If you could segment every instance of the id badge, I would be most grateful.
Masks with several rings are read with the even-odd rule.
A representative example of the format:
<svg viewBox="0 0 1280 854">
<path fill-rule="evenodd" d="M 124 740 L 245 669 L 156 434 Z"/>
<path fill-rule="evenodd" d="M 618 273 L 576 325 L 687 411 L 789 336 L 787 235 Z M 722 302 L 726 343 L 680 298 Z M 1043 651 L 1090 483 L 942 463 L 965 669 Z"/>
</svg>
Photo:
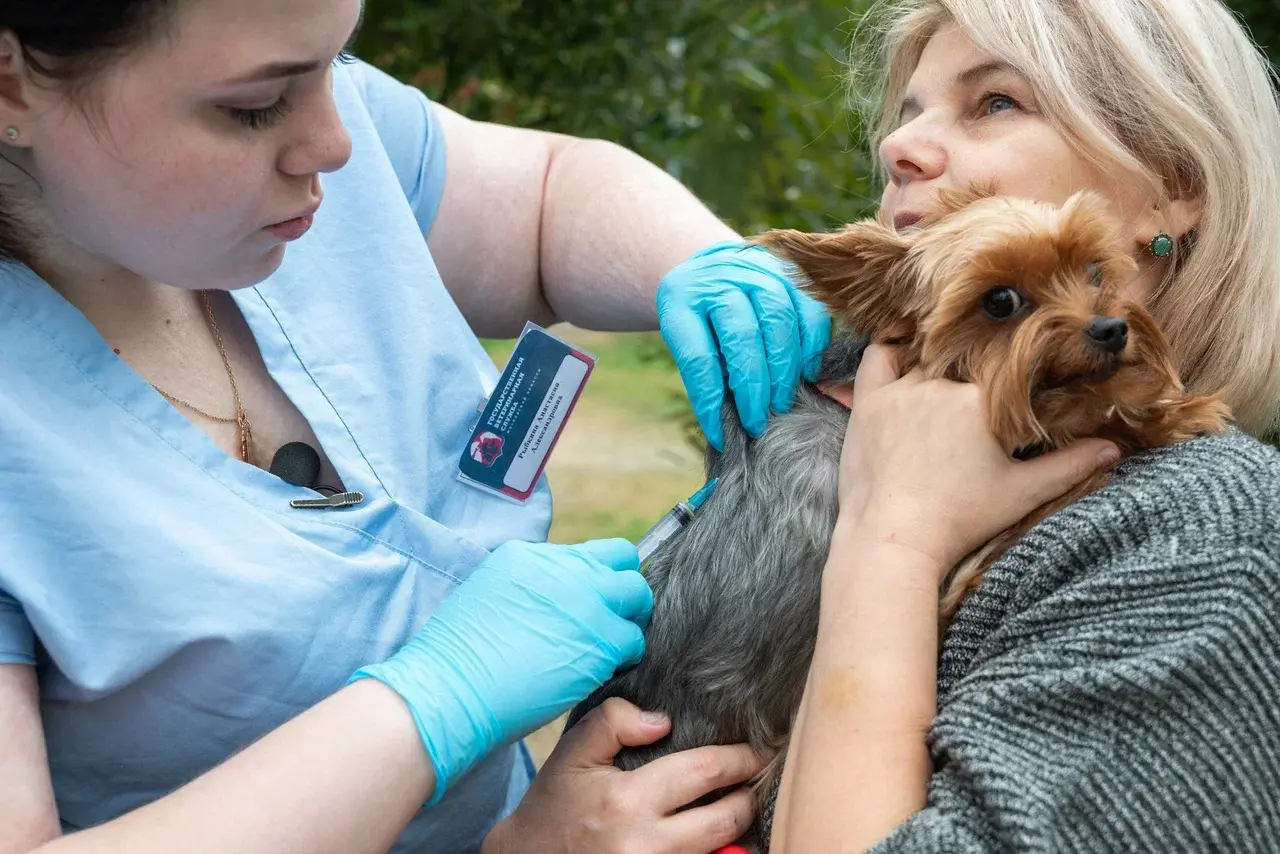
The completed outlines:
<svg viewBox="0 0 1280 854">
<path fill-rule="evenodd" d="M 513 351 L 473 430 L 459 461 L 459 478 L 464 482 L 522 503 L 529 499 L 596 363 L 596 358 L 531 323 L 526 323 Z"/>
</svg>

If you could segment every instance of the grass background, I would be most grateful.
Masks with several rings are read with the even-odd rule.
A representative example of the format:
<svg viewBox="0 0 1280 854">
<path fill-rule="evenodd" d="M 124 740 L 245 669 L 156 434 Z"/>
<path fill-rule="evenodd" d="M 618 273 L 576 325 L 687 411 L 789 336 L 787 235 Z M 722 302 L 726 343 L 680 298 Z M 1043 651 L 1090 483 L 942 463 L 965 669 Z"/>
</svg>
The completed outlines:
<svg viewBox="0 0 1280 854">
<path fill-rule="evenodd" d="M 689 407 L 680 379 L 669 359 L 660 357 L 664 347 L 658 333 L 595 333 L 560 324 L 549 330 L 597 357 L 598 361 L 547 465 L 554 503 L 550 541 L 560 543 L 574 543 L 597 538 L 622 537 L 635 541 L 678 501 L 686 498 L 703 484 L 702 453 L 689 431 Z M 541 765 L 552 749 L 564 723 L 557 721 L 527 739 L 536 762 Z M 504 340 L 484 340 L 485 348 L 499 369 L 505 365 L 515 342 Z"/>
</svg>

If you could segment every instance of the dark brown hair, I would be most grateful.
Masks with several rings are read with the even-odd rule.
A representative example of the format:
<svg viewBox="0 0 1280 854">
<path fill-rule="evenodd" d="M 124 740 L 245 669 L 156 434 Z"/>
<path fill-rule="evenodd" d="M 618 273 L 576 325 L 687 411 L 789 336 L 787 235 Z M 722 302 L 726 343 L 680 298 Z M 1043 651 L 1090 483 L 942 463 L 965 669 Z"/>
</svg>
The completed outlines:
<svg viewBox="0 0 1280 854">
<path fill-rule="evenodd" d="M 34 72 L 50 79 L 69 84 L 80 83 L 113 59 L 142 43 L 149 37 L 163 10 L 173 5 L 173 0 L 0 0 L 0 31 L 12 31 L 21 43 L 25 60 Z"/>
</svg>

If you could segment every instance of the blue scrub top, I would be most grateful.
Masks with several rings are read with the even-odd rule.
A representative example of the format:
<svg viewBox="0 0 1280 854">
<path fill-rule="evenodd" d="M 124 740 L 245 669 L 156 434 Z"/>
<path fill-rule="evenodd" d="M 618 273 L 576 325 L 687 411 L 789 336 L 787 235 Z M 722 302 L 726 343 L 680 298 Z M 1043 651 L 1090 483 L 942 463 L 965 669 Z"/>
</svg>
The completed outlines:
<svg viewBox="0 0 1280 854">
<path fill-rule="evenodd" d="M 292 509 L 290 499 L 311 494 L 227 455 L 116 355 L 82 315 L 25 266 L 0 269 L 0 662 L 37 664 L 53 788 L 66 830 L 102 823 L 172 791 L 340 688 L 356 668 L 394 653 L 490 550 L 507 539 L 543 540 L 550 521 L 550 498 L 544 482 L 524 507 L 479 491 L 456 480 L 457 464 L 479 405 L 498 374 L 442 284 L 423 237 L 436 214 L 444 178 L 443 140 L 427 98 L 364 63 L 335 68 L 335 100 L 354 141 L 350 164 L 324 178 L 326 199 L 309 234 L 290 247 L 281 270 L 259 286 L 234 293 L 272 376 L 310 423 L 348 488 L 365 493 L 364 504 L 337 512 Z M 499 750 L 410 825 L 394 851 L 477 851 L 486 830 L 513 808 L 529 783 L 528 767 L 515 747 Z"/>
</svg>

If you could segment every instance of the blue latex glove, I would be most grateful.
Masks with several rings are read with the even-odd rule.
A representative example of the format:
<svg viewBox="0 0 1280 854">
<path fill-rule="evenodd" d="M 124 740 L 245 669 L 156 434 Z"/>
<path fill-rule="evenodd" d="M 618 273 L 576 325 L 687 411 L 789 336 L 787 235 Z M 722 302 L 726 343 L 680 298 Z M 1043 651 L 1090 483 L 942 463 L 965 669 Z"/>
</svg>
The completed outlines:
<svg viewBox="0 0 1280 854">
<path fill-rule="evenodd" d="M 652 609 L 652 592 L 639 572 L 636 548 L 624 539 L 592 541 L 576 546 L 510 542 L 493 551 L 434 613 L 422 630 L 388 661 L 359 669 L 351 679 L 376 678 L 395 690 L 409 706 L 436 774 L 435 804 L 452 784 L 489 752 L 544 725 L 580 702 L 622 667 L 638 663 L 645 647 L 641 627 L 647 625 Z"/>
<path fill-rule="evenodd" d="M 830 318 L 824 306 L 795 287 L 790 278 L 794 268 L 761 247 L 747 247 L 739 242 L 723 242 L 707 247 L 670 271 L 659 285 L 656 308 L 663 337 L 674 356 L 700 425 L 711 445 L 723 451 L 721 413 L 725 392 L 721 354 L 742 425 L 753 437 L 763 431 L 770 411 L 789 411 L 801 375 L 814 381 L 830 337 Z"/>
</svg>

